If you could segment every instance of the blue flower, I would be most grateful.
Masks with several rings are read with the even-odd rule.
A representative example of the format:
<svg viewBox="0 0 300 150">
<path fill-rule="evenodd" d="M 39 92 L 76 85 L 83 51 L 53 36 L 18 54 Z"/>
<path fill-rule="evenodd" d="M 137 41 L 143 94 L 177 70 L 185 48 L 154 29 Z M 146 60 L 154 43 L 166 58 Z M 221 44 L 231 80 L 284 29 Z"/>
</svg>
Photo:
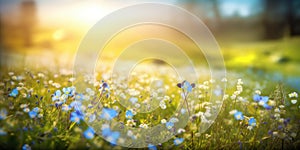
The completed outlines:
<svg viewBox="0 0 300 150">
<path fill-rule="evenodd" d="M 111 135 L 111 131 L 109 127 L 105 128 L 102 128 L 102 135 L 105 137 L 109 135 L 110 133 Z"/>
<path fill-rule="evenodd" d="M 169 121 L 169 122 L 166 123 L 166 125 L 167 129 L 171 129 L 174 125 L 174 123 Z"/>
<path fill-rule="evenodd" d="M 59 90 L 57 90 L 54 94 L 52 98 L 52 102 L 53 101 L 59 100 L 61 95 L 61 91 Z"/>
<path fill-rule="evenodd" d="M 134 116 L 131 110 L 127 110 L 126 113 L 125 117 L 128 119 L 132 119 L 133 115 Z"/>
<path fill-rule="evenodd" d="M 101 88 L 103 92 L 106 88 L 108 91 L 110 87 L 109 86 L 106 82 L 102 80 L 102 85 L 100 85 L 100 90 Z"/>
<path fill-rule="evenodd" d="M 116 110 L 107 108 L 103 108 L 102 111 L 100 118 L 101 116 L 101 118 L 106 120 L 110 120 L 116 117 L 118 114 Z"/>
<path fill-rule="evenodd" d="M 0 111 L 0 120 L 4 120 L 7 116 L 7 110 L 4 108 L 3 107 Z"/>
<path fill-rule="evenodd" d="M 66 87 L 68 88 L 63 88 L 62 90 L 64 93 L 65 94 L 69 96 L 73 96 L 75 92 L 75 88 L 73 87 Z"/>
<path fill-rule="evenodd" d="M 39 112 L 39 108 L 37 107 L 36 107 L 31 111 Z"/>
<path fill-rule="evenodd" d="M 19 93 L 17 88 L 14 88 L 9 95 L 9 96 L 13 97 L 16 97 Z"/>
<path fill-rule="evenodd" d="M 31 150 L 31 148 L 28 144 L 24 144 L 22 148 L 22 150 Z"/>
<path fill-rule="evenodd" d="M 239 111 L 237 111 L 234 115 L 235 119 L 238 120 L 243 120 L 244 118 L 243 113 Z"/>
<path fill-rule="evenodd" d="M 250 118 L 248 122 L 249 126 L 256 126 L 256 119 L 252 117 L 253 118 Z"/>
<path fill-rule="evenodd" d="M 92 127 L 88 127 L 88 129 L 83 132 L 84 137 L 87 139 L 93 139 L 94 137 L 95 132 L 93 128 Z"/>
<path fill-rule="evenodd" d="M 77 110 L 77 111 L 72 112 L 70 116 L 70 120 L 73 122 L 80 123 L 81 120 L 84 120 L 84 114 L 81 112 Z"/>
<path fill-rule="evenodd" d="M 259 101 L 261 100 L 261 96 L 257 94 L 256 93 L 253 97 L 253 100 L 258 102 Z"/>
<path fill-rule="evenodd" d="M 157 150 L 157 147 L 156 146 L 152 144 L 148 144 L 148 149 L 151 150 Z"/>
<path fill-rule="evenodd" d="M 70 107 L 76 109 L 74 110 L 79 110 L 80 112 L 82 104 L 80 101 L 74 101 L 72 102 L 71 102 L 70 106 L 69 104 Z"/>
<path fill-rule="evenodd" d="M 37 112 L 33 111 L 29 111 L 28 113 L 30 117 L 31 118 L 35 118 L 37 116 Z"/>
<path fill-rule="evenodd" d="M 80 101 L 84 100 L 84 95 L 80 93 L 81 94 L 76 94 L 75 99 L 76 100 Z"/>
<path fill-rule="evenodd" d="M 177 139 L 173 139 L 175 140 L 173 141 L 176 146 L 180 145 L 184 140 L 183 138 L 175 138 Z"/>
<path fill-rule="evenodd" d="M 194 83 L 190 84 L 188 81 L 184 80 L 182 83 L 178 83 L 177 85 L 178 87 L 183 89 L 184 90 L 188 92 L 191 92 L 193 90 L 191 89 L 195 87 L 195 84 Z"/>
<path fill-rule="evenodd" d="M 29 117 L 31 118 L 35 118 L 37 116 L 39 109 L 40 108 L 36 107 L 34 109 L 28 112 Z"/>
<path fill-rule="evenodd" d="M 257 102 L 259 102 L 257 103 L 267 109 L 271 109 L 272 107 L 267 104 L 267 103 L 269 99 L 269 97 L 267 96 L 261 96 L 257 94 L 256 93 L 253 97 L 253 100 Z"/>
</svg>

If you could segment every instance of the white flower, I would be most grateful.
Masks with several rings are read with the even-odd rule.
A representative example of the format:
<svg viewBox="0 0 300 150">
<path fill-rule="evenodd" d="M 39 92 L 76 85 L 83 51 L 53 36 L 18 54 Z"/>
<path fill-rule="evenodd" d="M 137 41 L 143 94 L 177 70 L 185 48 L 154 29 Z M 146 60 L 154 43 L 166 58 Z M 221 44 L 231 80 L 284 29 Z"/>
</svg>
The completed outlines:
<svg viewBox="0 0 300 150">
<path fill-rule="evenodd" d="M 175 123 L 179 121 L 177 118 L 174 117 L 169 120 L 169 121 Z"/>
<path fill-rule="evenodd" d="M 207 118 L 211 117 L 211 113 L 208 111 L 207 110 L 204 114 L 206 118 L 207 116 Z"/>
<path fill-rule="evenodd" d="M 43 114 L 38 114 L 38 118 L 42 118 L 43 116 Z"/>
<path fill-rule="evenodd" d="M 247 128 L 248 130 L 252 130 L 253 128 L 253 126 L 248 126 Z"/>
<path fill-rule="evenodd" d="M 130 130 L 128 130 L 127 135 L 128 136 L 130 137 L 133 136 L 133 132 Z"/>
<path fill-rule="evenodd" d="M 231 115 L 232 115 L 236 113 L 237 111 L 238 110 L 233 110 L 228 113 Z"/>
<path fill-rule="evenodd" d="M 299 95 L 295 92 L 289 94 L 289 98 L 297 98 L 298 96 Z"/>
<path fill-rule="evenodd" d="M 243 83 L 242 79 L 238 79 L 238 80 L 237 84 L 242 85 Z"/>
<path fill-rule="evenodd" d="M 232 101 L 233 100 L 237 97 L 236 96 L 234 93 L 231 97 Z"/>
<path fill-rule="evenodd" d="M 281 114 L 278 113 L 274 114 L 275 119 L 276 118 L 279 118 L 281 116 L 279 115 Z"/>
<path fill-rule="evenodd" d="M 135 106 L 136 108 L 140 108 L 141 105 L 138 103 L 136 103 Z"/>
<path fill-rule="evenodd" d="M 229 95 L 227 94 L 226 93 L 223 97 L 223 101 L 224 100 L 228 99 Z"/>
<path fill-rule="evenodd" d="M 38 73 L 38 75 L 37 76 L 41 78 L 44 78 L 46 76 L 42 73 Z"/>
<path fill-rule="evenodd" d="M 223 77 L 221 81 L 223 82 L 227 82 L 227 78 L 224 77 L 224 79 Z"/>
<path fill-rule="evenodd" d="M 242 92 L 243 91 L 243 87 L 240 85 L 238 85 L 236 86 L 237 90 L 238 91 Z"/>
<path fill-rule="evenodd" d="M 274 112 L 279 113 L 280 111 L 280 109 L 279 108 L 275 108 L 274 111 Z"/>
<path fill-rule="evenodd" d="M 161 122 L 163 124 L 165 124 L 167 122 L 166 119 L 162 119 Z"/>
<path fill-rule="evenodd" d="M 256 90 L 255 93 L 256 94 L 261 95 L 261 91 L 260 90 Z"/>
<path fill-rule="evenodd" d="M 159 105 L 161 108 L 162 109 L 166 109 L 166 105 L 164 101 L 161 101 Z"/>
<path fill-rule="evenodd" d="M 177 132 L 178 132 L 178 134 L 184 133 L 186 130 L 182 128 L 179 128 Z"/>
<path fill-rule="evenodd" d="M 128 121 L 127 119 L 126 125 L 131 127 L 136 126 L 136 122 L 135 124 L 134 120 L 130 119 Z"/>
<path fill-rule="evenodd" d="M 181 110 L 181 114 L 185 114 L 186 111 L 183 107 Z"/>
<path fill-rule="evenodd" d="M 298 102 L 296 101 L 298 100 L 295 99 L 291 100 L 292 105 L 293 104 L 296 104 Z"/>
<path fill-rule="evenodd" d="M 146 124 L 140 124 L 139 127 L 142 128 L 147 129 L 148 127 L 148 125 Z"/>
<path fill-rule="evenodd" d="M 28 108 L 24 108 L 23 111 L 27 113 L 31 110 Z"/>
<path fill-rule="evenodd" d="M 281 123 L 283 123 L 284 122 L 284 118 L 280 118 L 278 121 Z"/>
<path fill-rule="evenodd" d="M 280 106 L 278 107 L 282 109 L 286 107 L 283 105 L 279 105 Z"/>
<path fill-rule="evenodd" d="M 258 104 L 262 106 L 266 103 L 263 101 L 259 101 L 259 103 Z"/>
</svg>

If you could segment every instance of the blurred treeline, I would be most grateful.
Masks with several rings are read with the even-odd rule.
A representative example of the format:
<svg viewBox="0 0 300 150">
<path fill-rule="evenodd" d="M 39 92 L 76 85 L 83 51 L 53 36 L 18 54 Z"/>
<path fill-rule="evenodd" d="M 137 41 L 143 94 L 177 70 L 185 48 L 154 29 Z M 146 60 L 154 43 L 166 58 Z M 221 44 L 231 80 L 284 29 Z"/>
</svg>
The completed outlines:
<svg viewBox="0 0 300 150">
<path fill-rule="evenodd" d="M 224 16 L 224 10 L 221 9 L 221 6 L 225 1 L 239 4 L 250 3 L 246 1 L 232 0 L 177 0 L 175 4 L 183 7 L 199 17 L 210 29 L 218 40 L 221 41 L 224 39 L 238 42 L 240 41 L 263 40 L 278 39 L 285 37 L 290 37 L 300 35 L 300 0 L 258 0 L 252 7 L 250 15 L 245 16 L 240 14 L 238 11 L 230 16 Z M 18 3 L 18 15 L 10 16 L 0 14 L 1 37 L 0 42 L 1 47 L 16 47 L 16 45 L 27 47 L 32 47 L 34 44 L 35 37 L 41 35 L 41 29 L 37 30 L 39 23 L 37 0 L 23 0 Z M 49 42 L 42 42 L 44 46 L 49 47 Z"/>
<path fill-rule="evenodd" d="M 300 35 L 300 0 L 260 0 L 255 3 L 251 5 L 251 10 L 250 15 L 246 16 L 241 15 L 238 11 L 233 15 L 229 16 L 224 16 L 223 14 L 225 10 L 221 10 L 220 7 L 224 0 L 181 0 L 177 3 L 181 3 L 184 7 L 203 20 L 206 24 L 213 32 L 216 37 L 221 39 L 246 40 L 264 40 L 279 39 L 288 36 L 288 37 Z M 247 2 L 247 1 L 230 0 L 234 3 L 247 3 L 251 4 L 251 1 Z"/>
</svg>

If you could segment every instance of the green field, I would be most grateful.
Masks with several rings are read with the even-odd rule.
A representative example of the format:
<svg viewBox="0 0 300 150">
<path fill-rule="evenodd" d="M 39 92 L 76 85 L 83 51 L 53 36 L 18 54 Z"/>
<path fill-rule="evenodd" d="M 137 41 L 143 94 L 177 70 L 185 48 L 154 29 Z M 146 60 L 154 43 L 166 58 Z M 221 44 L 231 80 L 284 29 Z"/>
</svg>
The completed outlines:
<svg viewBox="0 0 300 150">
<path fill-rule="evenodd" d="M 96 79 L 88 76 L 80 77 L 73 76 L 73 65 L 76 49 L 80 40 L 76 36 L 57 41 L 48 40 L 49 32 L 43 32 L 36 40 L 36 45 L 31 48 L 24 49 L 17 42 L 10 47 L 3 47 L 1 53 L 0 102 L 0 149 L 25 149 L 30 147 L 35 149 L 127 149 L 126 147 L 151 149 L 299 149 L 300 145 L 299 134 L 300 108 L 298 95 L 300 88 L 300 59 L 299 54 L 300 38 L 289 38 L 273 41 L 263 41 L 243 43 L 236 43 L 220 40 L 219 44 L 223 55 L 227 74 L 226 78 L 218 79 L 210 79 L 210 71 L 204 56 L 188 42 L 182 42 L 182 48 L 189 48 L 186 52 L 190 59 L 194 60 L 195 68 L 202 71 L 199 78 L 193 81 L 189 78 L 179 78 L 171 67 L 159 61 L 148 62 L 132 71 L 128 80 L 125 75 L 116 75 L 111 78 L 111 62 L 121 51 L 117 51 L 108 56 L 102 56 L 96 67 Z M 127 58 L 128 60 L 152 52 L 133 47 L 133 51 L 139 49 Z M 179 55 L 173 53 L 170 60 L 184 69 L 186 67 Z M 177 84 L 185 80 L 195 83 L 195 87 L 188 86 L 180 88 Z M 79 87 L 80 79 L 84 79 L 85 88 Z M 154 81 L 159 81 L 158 87 L 153 87 Z M 163 132 L 154 130 L 158 125 Z M 102 57 L 109 61 L 101 61 Z M 151 110 L 146 112 L 147 106 Z M 159 91 L 164 91 L 162 96 Z"/>
</svg>

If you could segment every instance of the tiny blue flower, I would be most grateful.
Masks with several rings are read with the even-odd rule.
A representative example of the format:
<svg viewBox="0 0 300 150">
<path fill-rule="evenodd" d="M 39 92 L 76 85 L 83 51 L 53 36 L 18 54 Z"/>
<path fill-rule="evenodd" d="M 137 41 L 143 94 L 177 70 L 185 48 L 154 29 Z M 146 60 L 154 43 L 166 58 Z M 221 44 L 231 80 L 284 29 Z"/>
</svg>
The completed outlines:
<svg viewBox="0 0 300 150">
<path fill-rule="evenodd" d="M 87 139 L 93 139 L 94 137 L 95 132 L 93 128 L 92 127 L 88 127 L 88 129 L 83 132 L 84 137 Z"/>
<path fill-rule="evenodd" d="M 166 125 L 167 129 L 171 129 L 174 125 L 174 123 L 169 121 L 169 122 L 166 123 Z"/>
<path fill-rule="evenodd" d="M 24 144 L 22 148 L 22 150 L 31 150 L 31 148 L 28 144 Z"/>
<path fill-rule="evenodd" d="M 101 116 L 101 118 L 106 120 L 110 120 L 117 116 L 118 114 L 116 110 L 107 108 L 103 108 L 102 111 L 100 118 Z"/>
<path fill-rule="evenodd" d="M 264 103 L 268 102 L 269 98 L 268 96 L 262 96 L 261 99 L 261 101 L 266 102 Z"/>
<path fill-rule="evenodd" d="M 28 112 L 29 117 L 31 118 L 35 118 L 37 116 L 37 112 L 33 110 L 32 110 Z"/>
<path fill-rule="evenodd" d="M 191 92 L 192 90 L 193 87 L 194 89 L 195 85 L 194 83 L 190 84 L 188 81 L 184 80 L 182 83 L 178 83 L 177 86 L 182 89 L 188 92 Z"/>
<path fill-rule="evenodd" d="M 111 131 L 109 127 L 107 128 L 103 128 L 102 131 L 102 136 L 106 136 L 105 137 L 109 135 L 110 133 L 111 135 Z"/>
<path fill-rule="evenodd" d="M 152 144 L 148 144 L 148 149 L 151 150 L 157 150 L 157 147 L 156 146 Z"/>
<path fill-rule="evenodd" d="M 256 119 L 252 117 L 253 118 L 250 118 L 248 122 L 249 126 L 256 126 Z"/>
<path fill-rule="evenodd" d="M 174 139 L 173 143 L 174 141 L 174 145 L 178 146 L 179 145 L 185 140 L 182 138 L 177 138 L 175 139 Z"/>
<path fill-rule="evenodd" d="M 239 111 L 237 111 L 234 115 L 235 119 L 238 120 L 243 120 L 244 118 L 243 113 Z"/>
<path fill-rule="evenodd" d="M 259 101 L 261 100 L 261 96 L 257 94 L 256 93 L 253 97 L 253 100 L 258 102 Z"/>
<path fill-rule="evenodd" d="M 65 94 L 69 96 L 73 96 L 75 92 L 75 88 L 73 87 L 66 87 L 68 88 L 63 88 L 62 90 L 64 93 Z"/>
<path fill-rule="evenodd" d="M 61 95 L 61 91 L 59 90 L 57 90 L 54 94 L 52 98 L 52 102 L 53 101 L 59 100 Z"/>
<path fill-rule="evenodd" d="M 16 97 L 19 93 L 17 88 L 14 88 L 9 95 L 9 96 L 13 97 Z"/>
<path fill-rule="evenodd" d="M 39 112 L 39 108 L 37 107 L 36 107 L 31 111 Z"/>
<path fill-rule="evenodd" d="M 7 116 L 7 110 L 4 108 L 3 107 L 0 111 L 0 120 L 4 120 Z"/>
<path fill-rule="evenodd" d="M 55 106 L 58 107 L 62 105 L 63 103 L 64 105 L 64 101 L 57 101 L 56 103 L 55 101 Z"/>
<path fill-rule="evenodd" d="M 132 119 L 133 115 L 134 116 L 131 110 L 127 110 L 126 113 L 125 117 L 128 119 Z"/>
<path fill-rule="evenodd" d="M 80 123 L 81 120 L 84 120 L 84 116 L 82 112 L 78 111 L 73 111 L 75 112 L 72 112 L 70 116 L 70 120 L 73 122 Z"/>
<path fill-rule="evenodd" d="M 84 95 L 80 93 L 81 94 L 76 94 L 75 99 L 75 100 L 80 101 L 84 100 Z"/>
</svg>

